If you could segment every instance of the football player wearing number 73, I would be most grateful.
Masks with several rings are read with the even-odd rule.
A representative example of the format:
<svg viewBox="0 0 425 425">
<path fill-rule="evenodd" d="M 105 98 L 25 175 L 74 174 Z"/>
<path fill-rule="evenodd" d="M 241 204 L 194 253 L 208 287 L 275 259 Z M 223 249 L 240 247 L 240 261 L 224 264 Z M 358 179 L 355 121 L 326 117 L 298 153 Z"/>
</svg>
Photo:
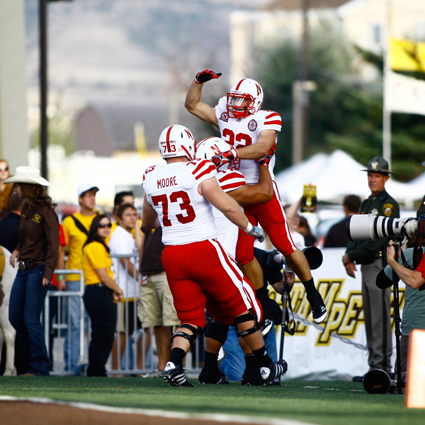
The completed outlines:
<svg viewBox="0 0 425 425">
<path fill-rule="evenodd" d="M 286 372 L 286 362 L 282 360 L 276 363 L 272 362 L 265 349 L 262 334 L 257 328 L 253 311 L 255 301 L 244 288 L 245 278 L 235 262 L 217 240 L 213 211 L 213 206 L 222 212 L 227 218 L 241 229 L 252 239 L 264 240 L 264 231 L 250 223 L 238 204 L 220 188 L 216 178 L 216 166 L 208 159 L 195 159 L 195 140 L 190 130 L 180 125 L 173 125 L 164 129 L 160 136 L 159 149 L 166 162 L 147 168 L 142 179 L 145 192 L 142 219 L 144 226 L 148 228 L 162 227 L 163 234 L 162 241 L 165 246 L 162 256 L 162 262 L 173 297 L 178 317 L 181 323 L 172 338 L 172 349 L 169 361 L 166 366 L 164 378 L 171 386 L 188 387 L 194 386 L 187 380 L 183 370 L 183 359 L 198 335 L 205 325 L 205 308 L 216 320 L 229 325 L 236 323 L 239 336 L 243 338 L 257 359 L 263 380 L 268 383 Z"/>
<path fill-rule="evenodd" d="M 281 128 L 281 118 L 278 113 L 261 109 L 263 101 L 263 89 L 259 83 L 249 78 L 238 80 L 226 95 L 221 97 L 214 108 L 200 101 L 204 83 L 219 78 L 222 74 L 209 70 L 205 70 L 198 73 L 190 86 L 186 97 L 185 106 L 189 112 L 220 130 L 221 138 L 233 146 L 229 150 L 219 153 L 211 159 L 218 169 L 224 164 L 230 164 L 244 175 L 247 184 L 258 184 L 259 173 L 256 161 L 265 156 L 277 142 L 277 135 Z M 272 243 L 285 257 L 287 263 L 299 278 L 305 287 L 307 297 L 312 309 L 313 320 L 317 323 L 323 322 L 328 315 L 322 298 L 315 286 L 308 263 L 303 253 L 295 245 L 290 234 L 285 215 L 276 186 L 274 181 L 275 196 L 267 203 L 245 206 L 244 211 L 250 222 L 254 225 L 260 224 L 270 238 Z M 244 272 L 257 290 L 263 286 L 262 271 L 254 256 L 254 241 L 243 232 L 239 231 L 236 253 L 236 260 Z M 274 157 L 269 164 L 269 171 L 273 178 Z"/>
</svg>

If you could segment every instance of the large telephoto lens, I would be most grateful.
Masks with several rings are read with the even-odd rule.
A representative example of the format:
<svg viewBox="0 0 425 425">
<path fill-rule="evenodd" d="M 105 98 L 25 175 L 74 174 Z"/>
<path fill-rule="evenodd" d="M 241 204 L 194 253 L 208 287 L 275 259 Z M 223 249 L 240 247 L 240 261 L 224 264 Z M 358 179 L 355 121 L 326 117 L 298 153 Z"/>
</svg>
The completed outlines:
<svg viewBox="0 0 425 425">
<path fill-rule="evenodd" d="M 347 227 L 348 238 L 352 241 L 367 240 L 374 240 L 379 238 L 396 236 L 401 234 L 403 228 L 409 236 L 415 233 L 417 229 L 417 220 L 410 218 L 390 218 L 386 217 L 360 214 L 358 215 L 352 215 L 348 218 Z"/>
</svg>

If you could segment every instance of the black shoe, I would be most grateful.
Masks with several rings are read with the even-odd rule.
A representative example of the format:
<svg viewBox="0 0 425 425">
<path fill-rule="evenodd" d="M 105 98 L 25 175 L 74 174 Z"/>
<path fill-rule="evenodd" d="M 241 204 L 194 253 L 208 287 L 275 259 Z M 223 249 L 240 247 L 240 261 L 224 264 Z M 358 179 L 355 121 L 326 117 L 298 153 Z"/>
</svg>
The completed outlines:
<svg viewBox="0 0 425 425">
<path fill-rule="evenodd" d="M 312 308 L 313 320 L 316 324 L 319 324 L 323 322 L 327 317 L 327 311 L 325 306 L 323 305 L 322 305 Z"/>
<path fill-rule="evenodd" d="M 285 374 L 288 368 L 287 364 L 285 360 L 282 359 L 277 362 L 276 363 L 272 362 L 269 367 L 261 367 L 260 370 L 261 376 L 264 382 L 269 383 L 273 381 L 277 378 Z"/>
<path fill-rule="evenodd" d="M 313 318 L 314 323 L 320 324 L 321 323 L 327 318 L 327 312 L 326 307 L 323 301 L 322 297 L 318 291 L 317 290 L 312 294 L 310 294 L 307 298 L 311 306 Z"/>
<path fill-rule="evenodd" d="M 364 378 L 364 375 L 360 376 L 354 376 L 352 379 L 353 382 L 357 382 L 359 383 L 363 382 Z"/>
<path fill-rule="evenodd" d="M 265 319 L 261 324 L 260 327 L 263 337 L 266 337 L 272 328 L 273 326 L 273 321 L 269 319 Z"/>
<path fill-rule="evenodd" d="M 261 376 L 260 369 L 261 368 L 257 368 L 253 369 L 245 369 L 243 376 L 241 380 L 241 385 L 250 386 L 263 386 L 267 384 L 264 381 Z"/>
<path fill-rule="evenodd" d="M 183 367 L 182 365 L 176 366 L 172 362 L 168 362 L 165 368 L 164 373 L 164 378 L 171 386 L 180 387 L 194 387 L 187 379 L 184 373 Z"/>
<path fill-rule="evenodd" d="M 201 384 L 229 384 L 229 381 L 223 373 L 217 368 L 212 367 L 204 366 L 200 373 L 198 378 L 198 382 Z"/>
</svg>

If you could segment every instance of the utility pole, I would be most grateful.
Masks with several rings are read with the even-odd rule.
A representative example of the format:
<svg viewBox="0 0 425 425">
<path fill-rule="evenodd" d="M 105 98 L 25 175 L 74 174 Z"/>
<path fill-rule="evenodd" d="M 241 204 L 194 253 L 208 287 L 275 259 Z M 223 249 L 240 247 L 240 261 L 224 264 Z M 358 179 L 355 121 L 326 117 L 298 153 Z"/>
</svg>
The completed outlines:
<svg viewBox="0 0 425 425">
<path fill-rule="evenodd" d="M 48 93 L 48 86 L 47 77 L 48 73 L 47 66 L 47 0 L 39 0 L 39 49 L 40 71 L 40 139 L 41 161 L 41 173 L 44 178 L 48 179 L 47 155 L 48 139 L 48 120 L 47 115 Z"/>
<path fill-rule="evenodd" d="M 309 0 L 303 0 L 302 9 L 302 30 L 301 49 L 298 70 L 298 80 L 293 83 L 293 149 L 292 160 L 293 164 L 300 162 L 304 157 L 306 150 L 308 130 L 309 91 L 314 90 L 312 84 L 308 80 L 308 63 L 309 37 L 308 18 Z"/>
<path fill-rule="evenodd" d="M 48 119 L 47 115 L 48 99 L 48 54 L 47 36 L 48 32 L 47 25 L 47 16 L 48 10 L 46 5 L 50 2 L 70 2 L 73 0 L 39 0 L 39 52 L 40 92 L 40 140 L 41 162 L 41 173 L 44 178 L 48 180 L 47 148 L 48 150 Z"/>
<path fill-rule="evenodd" d="M 382 155 L 387 160 L 390 170 L 391 168 L 391 158 L 392 154 L 391 149 L 391 110 L 387 109 L 386 100 L 387 95 L 386 90 L 386 85 L 385 83 L 388 73 L 391 72 L 390 67 L 390 38 L 392 31 L 392 0 L 387 0 L 387 8 L 386 31 L 383 31 L 383 36 L 382 40 L 383 46 L 383 61 L 384 65 L 383 74 L 383 151 Z"/>
</svg>

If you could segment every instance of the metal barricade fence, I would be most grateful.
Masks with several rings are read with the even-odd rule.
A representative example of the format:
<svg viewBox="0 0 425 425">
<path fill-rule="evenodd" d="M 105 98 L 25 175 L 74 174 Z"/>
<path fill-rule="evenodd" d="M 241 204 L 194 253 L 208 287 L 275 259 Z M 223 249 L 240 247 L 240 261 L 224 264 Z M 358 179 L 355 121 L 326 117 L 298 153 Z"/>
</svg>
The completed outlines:
<svg viewBox="0 0 425 425">
<path fill-rule="evenodd" d="M 90 342 L 90 321 L 85 310 L 83 299 L 85 285 L 82 270 L 55 270 L 55 275 L 63 275 L 78 274 L 80 278 L 80 291 L 61 291 L 51 290 L 47 293 L 44 310 L 44 329 L 46 345 L 52 362 L 52 375 L 81 375 L 84 365 L 88 363 L 88 349 Z M 116 336 L 113 350 L 106 366 L 108 374 L 125 375 L 143 375 L 155 369 L 157 364 L 157 353 L 154 329 L 149 328 L 143 329 L 138 320 L 139 294 L 137 297 L 126 299 L 117 305 L 117 317 Z M 71 332 L 71 312 L 67 305 L 70 297 L 78 297 L 79 313 L 79 341 L 78 364 L 77 370 L 72 370 L 70 355 L 65 360 L 64 351 L 65 342 L 68 338 L 68 352 L 71 353 L 71 347 L 74 342 Z M 189 373 L 196 374 L 201 371 L 203 359 L 203 336 L 199 336 L 192 351 L 186 356 L 185 367 Z M 112 254 L 110 258 L 125 259 L 125 276 L 124 285 L 127 293 L 140 294 L 141 277 L 136 276 L 134 280 L 129 279 L 128 266 L 130 259 L 134 259 L 134 264 L 138 264 L 138 254 L 120 255 Z M 118 283 L 121 279 L 119 267 L 114 279 Z M 123 354 L 121 357 L 121 349 L 123 349 Z"/>
</svg>

